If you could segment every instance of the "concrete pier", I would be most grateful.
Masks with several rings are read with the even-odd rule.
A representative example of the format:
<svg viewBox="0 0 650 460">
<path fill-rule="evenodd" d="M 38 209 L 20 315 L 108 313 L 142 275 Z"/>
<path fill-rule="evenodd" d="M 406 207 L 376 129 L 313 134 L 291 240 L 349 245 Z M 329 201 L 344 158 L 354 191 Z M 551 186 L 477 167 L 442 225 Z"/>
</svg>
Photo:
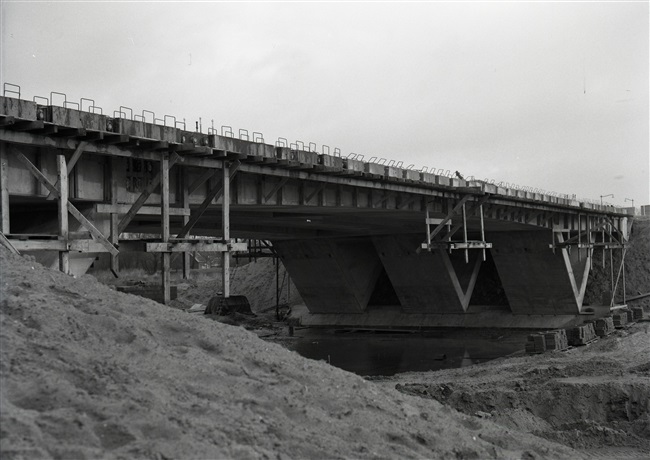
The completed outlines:
<svg viewBox="0 0 650 460">
<path fill-rule="evenodd" d="M 292 280 L 311 311 L 318 313 L 362 313 L 366 308 L 382 268 L 381 263 L 370 240 L 366 238 L 346 239 L 300 240 L 274 241 L 273 246 L 279 255 Z"/>
<path fill-rule="evenodd" d="M 548 247 L 551 240 L 550 231 L 496 233 L 489 236 L 494 244 L 492 254 L 512 310 L 516 314 L 566 315 L 580 313 L 589 269 L 588 254 L 584 252 L 580 261 L 577 248 L 570 255 L 567 248 L 559 248 L 554 252 Z"/>
</svg>

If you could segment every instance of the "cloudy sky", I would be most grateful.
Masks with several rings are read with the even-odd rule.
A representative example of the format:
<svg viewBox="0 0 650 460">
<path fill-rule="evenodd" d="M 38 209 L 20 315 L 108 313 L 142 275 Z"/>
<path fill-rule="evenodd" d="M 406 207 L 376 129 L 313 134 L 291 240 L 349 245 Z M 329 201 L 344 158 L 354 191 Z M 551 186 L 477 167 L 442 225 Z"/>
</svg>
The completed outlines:
<svg viewBox="0 0 650 460">
<path fill-rule="evenodd" d="M 139 113 L 145 109 L 186 119 L 190 127 L 201 117 L 204 132 L 211 123 L 262 132 L 268 144 L 280 137 L 339 148 L 345 154 L 352 152 L 391 159 L 410 164 L 461 171 L 464 175 L 491 179 L 599 200 L 601 195 L 615 194 L 604 201 L 619 205 L 649 204 L 649 2 L 577 3 L 309 3 L 18 2 L 2 1 L 1 81 L 20 85 L 25 99 L 62 91 L 72 101 L 90 97 L 109 114 L 123 105 Z"/>
</svg>

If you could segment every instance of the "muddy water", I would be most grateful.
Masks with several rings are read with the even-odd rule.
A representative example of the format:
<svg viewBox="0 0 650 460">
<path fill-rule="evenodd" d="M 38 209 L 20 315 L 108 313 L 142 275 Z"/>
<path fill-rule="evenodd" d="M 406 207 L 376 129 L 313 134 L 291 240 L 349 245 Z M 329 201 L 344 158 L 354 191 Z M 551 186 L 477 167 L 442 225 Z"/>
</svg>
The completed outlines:
<svg viewBox="0 0 650 460">
<path fill-rule="evenodd" d="M 363 376 L 392 375 L 399 373 L 415 371 L 425 371 L 468 366 L 523 351 L 525 342 L 529 331 L 506 331 L 492 330 L 488 331 L 448 330 L 417 332 L 383 332 L 303 329 L 295 331 L 294 340 L 284 345 L 307 358 L 326 361 L 332 365 Z"/>
</svg>

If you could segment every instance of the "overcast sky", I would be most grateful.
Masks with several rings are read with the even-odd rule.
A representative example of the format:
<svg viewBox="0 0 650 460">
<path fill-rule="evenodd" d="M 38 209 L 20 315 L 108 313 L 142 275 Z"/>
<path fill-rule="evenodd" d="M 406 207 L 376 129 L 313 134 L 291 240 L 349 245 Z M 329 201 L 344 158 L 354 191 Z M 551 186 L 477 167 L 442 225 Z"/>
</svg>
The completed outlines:
<svg viewBox="0 0 650 460">
<path fill-rule="evenodd" d="M 204 133 L 211 123 L 262 132 L 268 144 L 281 137 L 340 148 L 345 155 L 351 152 L 397 160 L 408 164 L 461 171 L 466 176 L 492 179 L 600 200 L 600 195 L 615 194 L 604 201 L 625 206 L 650 203 L 649 132 L 649 2 L 583 3 L 315 3 L 2 2 L 1 81 L 21 85 L 23 99 L 63 92 L 72 101 L 90 97 L 109 114 L 124 104 L 138 113 L 145 109 L 186 119 L 190 127 L 202 116 Z"/>
</svg>

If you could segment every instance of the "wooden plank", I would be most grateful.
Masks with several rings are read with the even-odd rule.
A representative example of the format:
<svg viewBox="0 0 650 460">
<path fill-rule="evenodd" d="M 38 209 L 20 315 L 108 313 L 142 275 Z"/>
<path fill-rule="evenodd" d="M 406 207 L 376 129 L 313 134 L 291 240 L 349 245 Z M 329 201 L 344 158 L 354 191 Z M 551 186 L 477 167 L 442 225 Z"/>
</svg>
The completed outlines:
<svg viewBox="0 0 650 460">
<path fill-rule="evenodd" d="M 212 242 L 202 242 L 199 240 L 195 240 L 198 242 L 162 242 L 146 243 L 146 252 L 158 253 L 167 252 L 173 253 L 188 252 L 223 252 L 227 251 L 236 252 L 246 252 L 248 247 L 246 243 L 234 243 Z"/>
<path fill-rule="evenodd" d="M 119 189 L 116 172 L 118 167 L 118 163 L 119 159 L 116 157 L 110 157 L 110 171 L 109 175 L 110 185 L 111 208 L 117 206 Z M 119 230 L 118 232 L 119 217 L 118 212 L 116 212 L 111 209 L 110 214 L 110 243 L 116 246 L 119 242 Z M 119 255 L 110 255 L 110 269 L 113 275 L 117 278 L 119 277 Z"/>
<path fill-rule="evenodd" d="M 73 215 L 91 234 L 93 237 L 101 242 L 111 254 L 116 255 L 120 253 L 102 234 L 72 203 L 68 202 L 67 207 L 69 213 Z M 18 152 L 17 151 L 16 156 L 38 180 L 44 186 L 58 197 L 59 195 L 59 191 L 22 153 Z"/>
<path fill-rule="evenodd" d="M 169 179 L 169 154 L 165 153 L 162 158 L 160 167 L 161 175 L 160 197 L 161 203 L 161 216 L 162 238 L 163 242 L 168 242 L 170 237 L 169 193 L 170 192 Z M 166 252 L 162 254 L 162 280 L 163 302 L 166 306 L 171 300 L 171 286 L 170 271 L 171 265 L 170 254 Z"/>
<path fill-rule="evenodd" d="M 225 242 L 229 242 L 230 238 L 230 218 L 229 214 L 230 204 L 230 172 L 229 174 L 230 165 L 226 162 L 224 162 L 223 171 L 223 188 L 222 211 L 222 237 Z M 224 300 L 230 297 L 230 251 L 226 251 L 222 253 L 222 287 Z"/>
<path fill-rule="evenodd" d="M 67 241 L 61 240 L 49 240 L 51 239 L 39 240 L 34 239 L 30 240 L 20 240 L 10 239 L 8 240 L 17 250 L 26 251 L 47 250 L 52 251 L 73 251 L 85 253 L 107 253 L 108 251 L 104 245 L 97 241 L 88 239 L 78 240 L 71 240 Z"/>
<path fill-rule="evenodd" d="M 190 203 L 189 199 L 190 191 L 187 182 L 188 178 L 186 168 L 182 168 L 181 172 L 181 176 L 182 196 L 181 194 L 182 205 L 187 214 L 183 216 L 183 226 L 187 225 L 189 221 L 190 207 L 189 208 Z M 184 251 L 182 257 L 183 275 L 183 279 L 189 279 L 191 270 L 191 256 L 190 252 Z M 206 171 L 207 173 L 212 171 Z"/>
<path fill-rule="evenodd" d="M 69 237 L 68 212 L 67 208 L 68 204 L 68 177 L 66 161 L 64 155 L 57 155 L 57 174 L 59 186 L 58 213 L 59 235 L 65 242 Z M 59 251 L 59 267 L 60 271 L 66 274 L 70 274 L 69 263 L 69 256 L 66 249 L 66 251 Z"/>
<path fill-rule="evenodd" d="M 69 247 L 67 241 L 57 240 L 51 240 L 47 239 L 43 240 L 32 239 L 28 240 L 18 240 L 10 239 L 11 244 L 19 251 L 32 251 L 39 250 L 62 251 L 68 250 Z"/>
<path fill-rule="evenodd" d="M 126 214 L 131 209 L 132 205 L 124 204 L 102 204 L 100 203 L 95 205 L 95 209 L 97 213 L 106 214 Z M 148 215 L 157 216 L 161 215 L 161 208 L 157 206 L 150 206 L 143 206 L 137 211 L 137 215 Z M 169 216 L 189 216 L 191 210 L 177 207 L 169 207 Z"/>
<path fill-rule="evenodd" d="M 8 185 L 8 174 L 9 168 L 6 147 L 4 143 L 0 143 L 0 203 L 1 225 L 2 233 L 10 233 L 10 209 Z"/>
<path fill-rule="evenodd" d="M 144 204 L 154 190 L 159 186 L 161 179 L 162 171 L 159 171 L 157 175 L 153 178 L 151 182 L 131 207 L 125 216 L 123 216 L 118 225 L 118 233 L 122 233 Z M 179 159 L 178 155 L 174 154 L 169 160 L 169 168 L 171 168 Z"/>
</svg>

